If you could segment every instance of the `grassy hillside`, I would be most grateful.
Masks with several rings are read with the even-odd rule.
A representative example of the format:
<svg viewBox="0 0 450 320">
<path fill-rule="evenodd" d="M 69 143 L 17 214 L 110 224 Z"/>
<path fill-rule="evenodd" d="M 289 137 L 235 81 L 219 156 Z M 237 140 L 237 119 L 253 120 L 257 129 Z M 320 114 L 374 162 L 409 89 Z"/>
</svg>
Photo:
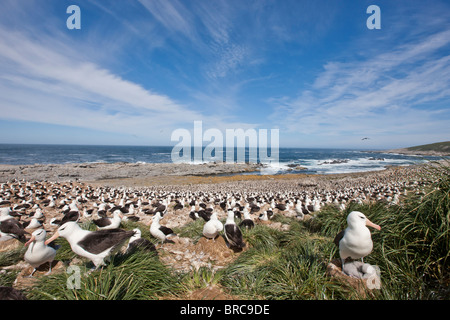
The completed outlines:
<svg viewBox="0 0 450 320">
<path fill-rule="evenodd" d="M 450 155 L 450 141 L 445 141 L 447 142 L 441 142 L 430 144 L 423 145 L 406 148 L 407 149 L 413 151 L 433 151 L 438 152 L 449 153 Z"/>
<path fill-rule="evenodd" d="M 411 155 L 418 155 L 441 156 L 450 156 L 450 140 L 445 142 L 441 142 L 430 144 L 416 146 L 405 148 L 382 151 L 384 152 L 393 153 L 397 153 Z"/>
</svg>

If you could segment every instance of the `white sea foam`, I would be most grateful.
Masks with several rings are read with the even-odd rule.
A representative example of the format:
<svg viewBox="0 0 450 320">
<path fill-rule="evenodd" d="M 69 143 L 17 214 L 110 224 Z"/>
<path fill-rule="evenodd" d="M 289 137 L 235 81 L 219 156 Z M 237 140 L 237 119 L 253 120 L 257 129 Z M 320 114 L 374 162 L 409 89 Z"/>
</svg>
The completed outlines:
<svg viewBox="0 0 450 320">
<path fill-rule="evenodd" d="M 262 175 L 272 175 L 281 173 L 287 171 L 289 168 L 287 163 L 271 162 L 272 163 L 264 164 L 265 165 L 261 168 L 260 173 Z"/>
<path fill-rule="evenodd" d="M 378 171 L 385 170 L 387 166 L 391 165 L 402 166 L 407 166 L 418 162 L 405 159 L 380 159 L 369 157 L 364 158 L 350 159 L 332 159 L 310 160 L 311 159 L 304 160 L 300 159 L 300 165 L 304 167 L 309 171 L 311 171 L 321 174 L 352 173 L 357 172 Z"/>
</svg>

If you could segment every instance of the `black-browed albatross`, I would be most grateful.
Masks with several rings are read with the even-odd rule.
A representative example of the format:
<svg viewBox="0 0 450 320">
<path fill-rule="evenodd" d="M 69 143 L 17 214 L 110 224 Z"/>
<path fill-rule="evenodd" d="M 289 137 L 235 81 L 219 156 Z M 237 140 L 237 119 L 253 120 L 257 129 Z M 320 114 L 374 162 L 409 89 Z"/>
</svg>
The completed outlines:
<svg viewBox="0 0 450 320">
<path fill-rule="evenodd" d="M 5 241 L 12 239 L 16 239 L 22 242 L 26 242 L 26 238 L 25 235 L 29 233 L 25 231 L 23 226 L 20 222 L 10 215 L 11 211 L 10 208 L 2 208 L 0 211 L 0 242 Z"/>
<path fill-rule="evenodd" d="M 53 247 L 45 244 L 46 232 L 44 229 L 38 229 L 33 232 L 31 237 L 25 244 L 28 248 L 24 255 L 24 260 L 30 264 L 34 269 L 28 277 L 32 277 L 37 268 L 47 262 L 49 263 L 49 270 L 46 274 L 50 274 L 51 270 L 51 265 L 55 257 L 56 253 L 56 249 Z"/>
<path fill-rule="evenodd" d="M 373 248 L 373 244 L 370 231 L 367 227 L 368 226 L 372 227 L 378 230 L 382 230 L 380 226 L 373 223 L 362 213 L 358 211 L 352 211 L 347 217 L 348 228 L 338 233 L 333 242 L 339 247 L 339 251 L 342 264 L 342 270 L 344 270 L 344 265 L 347 258 L 363 260 L 364 257 L 370 254 Z"/>
<path fill-rule="evenodd" d="M 160 224 L 160 220 L 162 216 L 160 212 L 157 212 L 152 218 L 152 223 L 150 227 L 150 231 L 151 235 L 158 239 L 163 243 L 166 241 L 167 237 L 171 236 L 172 235 L 176 235 L 171 228 L 169 228 Z"/>
<path fill-rule="evenodd" d="M 242 233 L 238 226 L 236 224 L 234 220 L 234 212 L 232 209 L 228 209 L 228 212 L 227 219 L 224 226 L 224 234 L 227 241 L 230 245 L 231 248 L 241 249 L 245 247 L 246 244 L 243 240 Z"/>
<path fill-rule="evenodd" d="M 76 222 L 70 221 L 60 226 L 53 236 L 45 242 L 47 244 L 54 240 L 60 236 L 65 238 L 69 243 L 73 252 L 83 257 L 90 259 L 94 264 L 96 269 L 105 264 L 104 260 L 121 247 L 124 242 L 134 235 L 135 231 L 128 231 L 121 229 L 111 229 L 92 231 L 82 229 Z"/>
</svg>

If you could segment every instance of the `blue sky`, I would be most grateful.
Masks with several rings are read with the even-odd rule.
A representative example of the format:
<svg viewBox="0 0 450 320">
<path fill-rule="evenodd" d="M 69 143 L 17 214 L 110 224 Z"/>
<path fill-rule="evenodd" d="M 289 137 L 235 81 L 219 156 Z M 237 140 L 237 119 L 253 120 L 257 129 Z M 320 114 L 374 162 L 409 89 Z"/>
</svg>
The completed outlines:
<svg viewBox="0 0 450 320">
<path fill-rule="evenodd" d="M 450 140 L 450 4 L 446 1 L 397 1 L 375 0 L 367 1 L 239 0 L 202 0 L 64 1 L 60 0 L 32 1 L 2 0 L 0 21 L 0 143 L 32 143 L 138 145 L 173 145 L 171 134 L 177 127 L 192 130 L 194 121 L 203 120 L 203 129 L 280 129 L 280 147 L 395 148 Z M 68 30 L 66 8 L 73 3 L 81 8 L 81 30 Z M 368 30 L 366 8 L 373 3 L 381 8 L 381 30 Z"/>
</svg>

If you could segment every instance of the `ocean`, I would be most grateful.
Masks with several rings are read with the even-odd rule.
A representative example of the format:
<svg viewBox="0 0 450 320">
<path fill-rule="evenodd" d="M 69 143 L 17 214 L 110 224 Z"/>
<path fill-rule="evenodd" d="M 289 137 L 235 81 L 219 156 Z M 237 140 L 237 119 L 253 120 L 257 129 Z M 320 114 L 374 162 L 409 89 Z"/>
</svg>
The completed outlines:
<svg viewBox="0 0 450 320">
<path fill-rule="evenodd" d="M 93 163 L 114 163 L 118 162 L 137 163 L 168 163 L 172 162 L 171 154 L 173 147 L 169 146 L 103 146 L 81 145 L 42 145 L 20 144 L 0 144 L 0 164 L 24 165 L 35 164 Z M 276 174 L 297 173 L 320 174 L 347 173 L 383 170 L 388 166 L 404 166 L 423 163 L 432 160 L 438 160 L 438 157 L 424 157 L 382 153 L 374 153 L 367 150 L 341 149 L 289 148 L 279 148 L 279 163 L 272 163 L 262 170 L 260 174 Z M 248 151 L 246 149 L 246 161 L 249 161 Z M 250 159 L 251 163 L 259 159 Z"/>
</svg>

